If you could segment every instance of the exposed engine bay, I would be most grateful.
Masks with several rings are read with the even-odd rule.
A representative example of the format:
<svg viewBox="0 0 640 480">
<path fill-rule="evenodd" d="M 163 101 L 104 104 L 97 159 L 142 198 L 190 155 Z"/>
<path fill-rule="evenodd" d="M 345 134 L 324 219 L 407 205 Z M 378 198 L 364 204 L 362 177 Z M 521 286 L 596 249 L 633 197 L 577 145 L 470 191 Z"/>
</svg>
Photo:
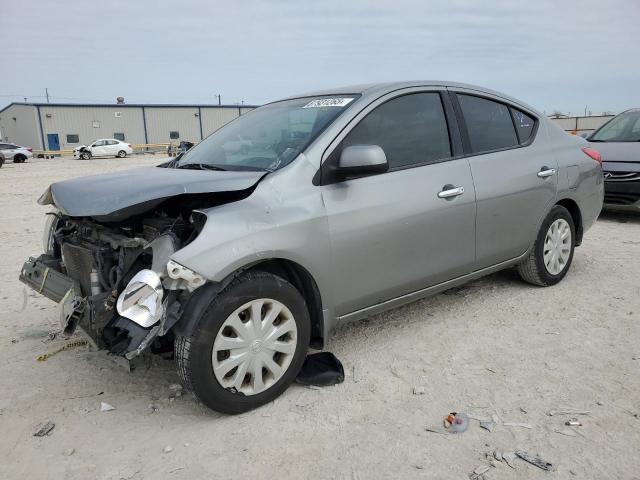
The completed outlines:
<svg viewBox="0 0 640 480">
<path fill-rule="evenodd" d="M 20 280 L 59 304 L 61 325 L 65 334 L 70 335 L 79 327 L 97 347 L 131 360 L 147 348 L 173 345 L 172 327 L 178 322 L 192 292 L 207 282 L 204 277 L 170 259 L 171 255 L 193 241 L 201 231 L 208 217 L 201 210 L 245 198 L 251 193 L 253 185 L 240 190 L 191 193 L 186 187 L 182 194 L 125 205 L 123 196 L 112 203 L 119 208 L 112 214 L 105 212 L 105 201 L 101 199 L 95 215 L 68 215 L 69 210 L 83 208 L 90 214 L 91 205 L 70 204 L 63 194 L 69 194 L 68 190 L 59 192 L 64 183 L 50 186 L 39 203 L 55 205 L 56 211 L 48 213 L 43 240 L 44 254 L 28 260 L 21 271 Z M 140 189 L 130 194 L 139 196 Z"/>
</svg>

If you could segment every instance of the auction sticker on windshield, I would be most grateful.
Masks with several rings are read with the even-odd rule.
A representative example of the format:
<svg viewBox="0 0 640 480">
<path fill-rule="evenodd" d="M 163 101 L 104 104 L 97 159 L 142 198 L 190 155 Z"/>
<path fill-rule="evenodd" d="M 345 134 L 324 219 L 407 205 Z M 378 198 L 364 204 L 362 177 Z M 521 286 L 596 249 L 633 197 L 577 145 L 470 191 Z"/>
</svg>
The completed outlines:
<svg viewBox="0 0 640 480">
<path fill-rule="evenodd" d="M 334 107 L 343 107 L 349 104 L 354 98 L 324 98 L 320 99 L 313 100 L 302 107 L 305 108 L 311 108 Z"/>
</svg>

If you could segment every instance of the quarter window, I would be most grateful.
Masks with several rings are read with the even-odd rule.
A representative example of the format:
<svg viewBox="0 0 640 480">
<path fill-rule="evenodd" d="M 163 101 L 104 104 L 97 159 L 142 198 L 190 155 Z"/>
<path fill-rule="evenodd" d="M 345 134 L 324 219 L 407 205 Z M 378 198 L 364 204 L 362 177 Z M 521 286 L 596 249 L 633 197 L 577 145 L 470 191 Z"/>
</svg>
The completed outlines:
<svg viewBox="0 0 640 480">
<path fill-rule="evenodd" d="M 483 98 L 468 95 L 458 94 L 457 97 L 463 114 L 473 154 L 517 146 L 519 143 L 509 109 L 506 105 Z"/>
<path fill-rule="evenodd" d="M 533 132 L 535 124 L 535 119 L 521 111 L 513 108 L 511 108 L 515 125 L 519 140 L 520 144 L 527 142 L 530 138 Z"/>
<path fill-rule="evenodd" d="M 71 144 L 78 143 L 79 143 L 79 135 L 77 134 L 68 134 L 66 135 L 67 143 Z"/>
<path fill-rule="evenodd" d="M 451 157 L 451 147 L 445 115 L 439 93 L 418 93 L 406 95 L 391 100 L 378 107 L 366 116 L 343 140 L 342 147 L 354 145 L 378 145 L 384 150 L 391 169 L 432 162 Z"/>
</svg>

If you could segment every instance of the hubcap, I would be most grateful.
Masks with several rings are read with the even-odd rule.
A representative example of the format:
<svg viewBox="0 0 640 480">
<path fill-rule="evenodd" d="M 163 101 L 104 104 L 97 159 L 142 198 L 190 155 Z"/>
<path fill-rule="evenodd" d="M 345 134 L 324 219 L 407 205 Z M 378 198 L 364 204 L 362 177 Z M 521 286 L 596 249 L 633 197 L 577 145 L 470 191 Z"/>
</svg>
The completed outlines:
<svg viewBox="0 0 640 480">
<path fill-rule="evenodd" d="M 255 395 L 268 389 L 282 377 L 290 365 L 296 349 L 297 337 L 297 327 L 293 316 L 287 307 L 276 300 L 263 298 L 248 302 L 232 313 L 221 326 L 213 345 L 212 358 L 213 371 L 217 380 L 223 388 L 233 389 L 246 395 Z"/>
<path fill-rule="evenodd" d="M 566 266 L 570 256 L 571 250 L 571 230 L 567 221 L 563 219 L 556 219 L 550 226 L 547 232 L 544 243 L 543 256 L 545 266 L 548 272 L 553 275 L 557 275 L 563 271 Z"/>
</svg>

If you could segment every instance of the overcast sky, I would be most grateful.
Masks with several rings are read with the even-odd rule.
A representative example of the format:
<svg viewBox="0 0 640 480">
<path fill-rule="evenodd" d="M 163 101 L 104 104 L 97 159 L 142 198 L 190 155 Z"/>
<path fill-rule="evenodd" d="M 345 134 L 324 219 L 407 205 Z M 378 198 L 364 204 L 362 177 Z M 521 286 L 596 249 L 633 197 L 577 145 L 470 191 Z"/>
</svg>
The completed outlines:
<svg viewBox="0 0 640 480">
<path fill-rule="evenodd" d="M 0 9 L 3 20 L 0 30 L 0 107 L 12 101 L 42 101 L 47 86 L 53 102 L 114 102 L 117 96 L 124 96 L 128 103 L 215 103 L 214 94 L 221 94 L 223 103 L 259 104 L 285 96 L 327 87 L 392 80 L 439 79 L 478 84 L 515 96 L 541 110 L 583 113 L 586 105 L 592 112 L 619 111 L 640 104 L 640 0 L 410 0 L 378 1 L 340 0 L 206 1 L 110 0 L 106 1 L 66 0 L 3 0 Z"/>
</svg>

